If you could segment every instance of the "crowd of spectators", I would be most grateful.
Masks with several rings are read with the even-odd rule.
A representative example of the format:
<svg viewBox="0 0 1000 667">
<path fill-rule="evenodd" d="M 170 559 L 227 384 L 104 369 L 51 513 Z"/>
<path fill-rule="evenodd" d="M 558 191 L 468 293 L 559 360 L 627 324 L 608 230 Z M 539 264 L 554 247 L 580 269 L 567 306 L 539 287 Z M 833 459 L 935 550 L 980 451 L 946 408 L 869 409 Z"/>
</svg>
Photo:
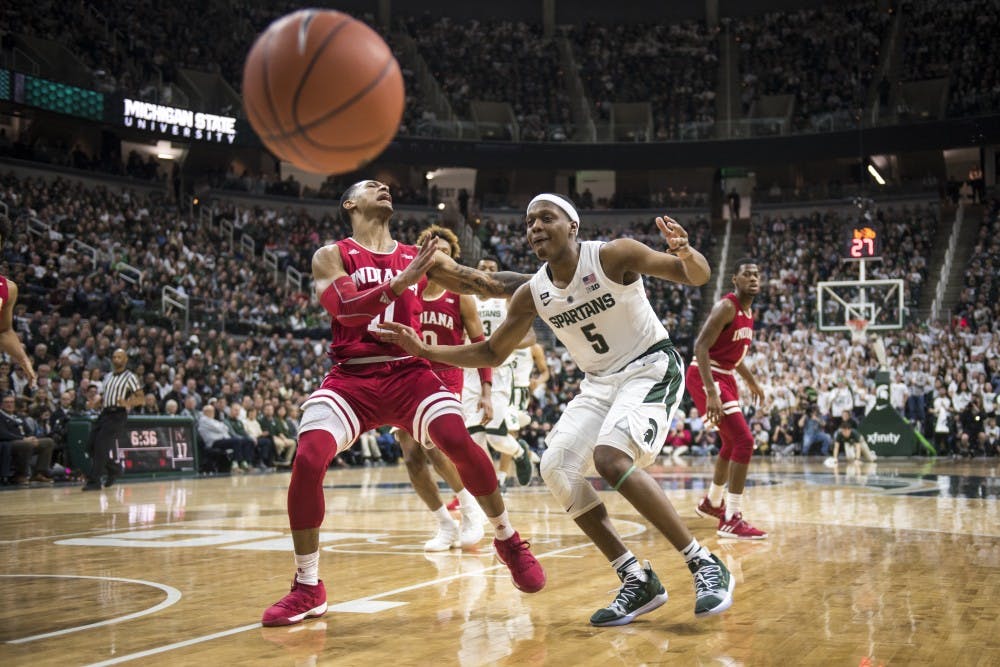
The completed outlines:
<svg viewBox="0 0 1000 667">
<path fill-rule="evenodd" d="M 264 247 L 281 256 L 284 265 L 305 268 L 314 249 L 324 241 L 348 235 L 343 223 L 330 217 L 317 220 L 300 211 L 225 206 L 200 219 L 180 215 L 172 205 L 151 194 L 91 186 L 57 177 L 46 180 L 0 175 L 0 196 L 20 232 L 4 248 L 5 273 L 22 286 L 14 323 L 34 361 L 40 380 L 32 387 L 19 369 L 0 362 L 0 394 L 16 396 L 16 413 L 31 434 L 64 443 L 67 415 L 99 410 L 97 396 L 115 348 L 125 349 L 149 399 L 139 413 L 191 414 L 217 436 L 233 440 L 232 453 L 219 464 L 240 469 L 287 465 L 298 405 L 321 380 L 325 369 L 326 320 L 305 293 L 283 287 L 241 254 L 211 217 L 233 221 L 235 237 L 257 238 L 255 257 Z M 754 220 L 746 246 L 764 262 L 765 287 L 755 306 L 759 327 L 749 359 L 771 399 L 766 410 L 750 414 L 764 448 L 801 453 L 804 439 L 826 448 L 821 432 L 832 431 L 846 408 L 857 419 L 874 400 L 872 353 L 843 335 L 818 332 L 814 326 L 812 283 L 821 278 L 839 278 L 838 216 L 818 213 L 809 218 Z M 996 395 L 1000 385 L 1000 324 L 996 295 L 998 203 L 988 204 L 957 316 L 944 326 L 909 323 L 903 331 L 884 336 L 895 373 L 892 401 L 941 451 L 963 456 L 996 453 Z M 938 217 L 929 209 L 884 210 L 879 219 L 887 239 L 883 275 L 905 277 L 909 294 L 926 280 L 926 262 Z M 687 360 L 704 309 L 700 290 L 649 279 L 649 298 Z M 553 382 L 537 391 L 525 437 L 536 448 L 583 377 L 568 355 L 550 347 Z M 524 245 L 519 219 L 484 221 L 484 246 L 512 270 L 534 271 L 538 262 Z M 190 331 L 183 332 L 178 314 L 159 315 L 159 291 L 170 284 L 203 305 L 193 311 Z M 367 448 L 341 458 L 340 465 L 393 459 L 398 450 L 386 434 L 373 434 Z M 698 427 L 696 414 L 686 420 L 693 452 L 712 452 L 714 436 Z M 655 247 L 663 246 L 659 233 L 649 221 L 628 225 L 626 233 Z M 713 240 L 707 224 L 690 225 L 692 244 L 711 256 Z M 402 219 L 396 237 L 411 243 L 426 222 L 425 218 Z M 621 236 L 624 228 L 584 228 L 583 239 L 607 240 Z M 124 263 L 142 268 L 142 282 L 130 284 L 117 271 Z M 29 217 L 49 225 L 41 234 L 22 234 Z M 223 428 L 204 419 L 222 420 Z M 56 462 L 67 463 L 57 450 Z"/>
<path fill-rule="evenodd" d="M 524 141 L 562 141 L 574 136 L 569 91 L 555 39 L 568 39 L 596 122 L 609 120 L 614 102 L 651 102 L 654 122 L 653 136 L 635 138 L 662 140 L 685 138 L 687 125 L 712 126 L 716 116 L 720 30 L 694 21 L 614 26 L 590 23 L 559 27 L 555 37 L 544 36 L 541 24 L 494 19 L 461 21 L 424 15 L 396 17 L 393 30 L 384 30 L 370 14 L 359 17 L 381 33 L 401 60 L 407 95 L 401 134 L 423 134 L 423 123 L 436 121 L 417 77 L 397 47 L 399 33 L 412 38 L 460 121 L 472 119 L 470 103 L 475 100 L 510 102 Z M 215 73 L 239 91 L 245 55 L 259 32 L 277 18 L 301 7 L 288 1 L 198 4 L 184 0 L 164 6 L 145 0 L 118 3 L 57 3 L 45 0 L 40 5 L 9 5 L 2 12 L 5 35 L 24 34 L 56 41 L 75 54 L 94 79 L 92 85 L 105 92 L 122 91 L 143 99 L 182 106 L 188 102 L 178 84 L 180 68 Z M 762 95 L 789 94 L 795 96 L 794 130 L 814 130 L 855 124 L 873 89 L 890 88 L 888 79 L 875 79 L 895 11 L 869 1 L 722 19 L 726 31 L 737 41 L 742 111 L 754 116 L 754 104 Z M 992 0 L 963 0 L 943 6 L 931 0 L 901 2 L 903 43 L 902 80 L 949 77 L 949 112 L 956 116 L 995 110 L 1000 104 L 1000 47 L 994 37 L 999 19 Z M 213 111 L 241 113 L 237 106 Z M 157 16 L 155 29 L 146 19 Z"/>
<path fill-rule="evenodd" d="M 978 331 L 983 325 L 988 327 L 1000 321 L 1000 251 L 1000 201 L 993 199 L 983 208 L 983 215 L 975 233 L 975 244 L 964 275 L 964 284 L 953 314 L 953 320 L 956 326 L 971 331 Z"/>
<path fill-rule="evenodd" d="M 741 100 L 744 112 L 752 116 L 754 103 L 763 95 L 791 94 L 795 99 L 793 122 L 796 129 L 810 129 L 814 114 L 834 114 L 849 119 L 858 115 L 865 108 L 868 90 L 879 63 L 879 53 L 890 22 L 890 15 L 870 1 L 772 13 L 733 20 L 732 29 L 739 44 L 739 71 L 741 79 Z"/>
<path fill-rule="evenodd" d="M 818 281 L 858 280 L 857 263 L 843 263 L 844 231 L 852 223 L 876 223 L 882 234 L 881 262 L 868 262 L 866 270 L 867 279 L 902 279 L 904 283 L 904 318 L 911 322 L 928 279 L 928 264 L 935 241 L 940 215 L 939 208 L 935 205 L 895 208 L 879 208 L 868 221 L 859 214 L 850 216 L 834 211 L 816 211 L 806 216 L 753 216 L 745 241 L 746 254 L 759 258 L 767 258 L 761 292 L 754 303 L 758 321 L 765 326 L 805 327 L 817 321 L 817 294 L 815 286 Z M 885 308 L 879 317 L 894 318 L 896 314 Z M 830 299 L 824 307 L 837 308 L 837 303 Z M 829 310 L 825 315 L 834 319 L 838 313 Z"/>
<path fill-rule="evenodd" d="M 617 102 L 650 102 L 654 121 L 654 137 L 637 137 L 637 139 L 673 140 L 681 138 L 681 126 L 690 123 L 713 124 L 715 119 L 715 101 L 719 67 L 717 30 L 707 28 L 703 22 L 686 21 L 672 24 L 611 26 L 588 23 L 567 33 L 573 44 L 579 73 L 592 107 L 592 115 L 595 120 L 608 121 L 611 117 L 613 104 Z"/>
<path fill-rule="evenodd" d="M 996 4 L 991 0 L 961 0 L 944 4 L 930 0 L 914 0 L 904 5 L 904 52 L 901 75 L 902 80 L 919 80 L 941 78 L 949 78 L 949 95 L 948 110 L 951 115 L 974 115 L 1000 108 L 1000 46 L 995 38 L 1000 25 Z"/>
<path fill-rule="evenodd" d="M 448 99 L 454 112 L 462 119 L 472 119 L 471 100 L 510 102 L 520 129 L 520 139 L 526 141 L 565 140 L 571 127 L 569 96 L 559 61 L 558 51 L 553 39 L 543 36 L 541 25 L 499 20 L 457 22 L 447 18 L 434 19 L 426 15 L 418 18 L 408 17 L 404 22 L 406 30 L 415 39 L 424 58 Z"/>
</svg>

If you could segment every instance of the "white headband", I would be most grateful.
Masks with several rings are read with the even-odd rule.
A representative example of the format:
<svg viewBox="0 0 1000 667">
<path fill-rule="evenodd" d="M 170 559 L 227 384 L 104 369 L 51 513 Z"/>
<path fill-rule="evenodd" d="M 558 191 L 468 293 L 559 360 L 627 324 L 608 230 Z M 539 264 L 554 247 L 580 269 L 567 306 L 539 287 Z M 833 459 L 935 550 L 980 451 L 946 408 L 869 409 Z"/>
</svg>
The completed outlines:
<svg viewBox="0 0 1000 667">
<path fill-rule="evenodd" d="M 579 224 L 580 220 L 578 213 L 571 203 L 564 199 L 554 194 L 543 193 L 534 197 L 529 203 L 527 208 L 529 209 L 535 204 L 542 201 L 553 203 L 566 213 L 570 220 Z"/>
</svg>

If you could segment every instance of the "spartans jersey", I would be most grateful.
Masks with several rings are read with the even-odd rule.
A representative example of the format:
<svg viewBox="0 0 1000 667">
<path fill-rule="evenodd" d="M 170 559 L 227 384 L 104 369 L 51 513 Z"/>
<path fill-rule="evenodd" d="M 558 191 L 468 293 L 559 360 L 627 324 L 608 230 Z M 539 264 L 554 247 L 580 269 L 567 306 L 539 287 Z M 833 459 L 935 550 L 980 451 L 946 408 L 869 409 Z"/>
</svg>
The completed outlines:
<svg viewBox="0 0 1000 667">
<path fill-rule="evenodd" d="M 603 272 L 599 255 L 603 242 L 589 241 L 579 243 L 579 259 L 575 275 L 565 290 L 554 286 L 548 274 L 548 265 L 544 264 L 529 282 L 538 315 L 547 323 L 581 369 L 587 373 L 602 375 L 619 371 L 654 345 L 670 337 L 648 301 L 641 277 L 630 285 L 615 284 Z"/>
<path fill-rule="evenodd" d="M 508 304 L 506 298 L 491 298 L 483 300 L 476 296 L 474 297 L 478 313 L 482 323 L 485 338 L 489 339 L 500 325 L 506 318 Z M 511 355 L 497 367 L 510 365 L 512 359 Z"/>
<path fill-rule="evenodd" d="M 534 362 L 532 355 L 531 348 L 516 348 L 509 359 L 513 369 L 513 387 L 528 387 L 530 384 L 530 380 Z"/>
</svg>

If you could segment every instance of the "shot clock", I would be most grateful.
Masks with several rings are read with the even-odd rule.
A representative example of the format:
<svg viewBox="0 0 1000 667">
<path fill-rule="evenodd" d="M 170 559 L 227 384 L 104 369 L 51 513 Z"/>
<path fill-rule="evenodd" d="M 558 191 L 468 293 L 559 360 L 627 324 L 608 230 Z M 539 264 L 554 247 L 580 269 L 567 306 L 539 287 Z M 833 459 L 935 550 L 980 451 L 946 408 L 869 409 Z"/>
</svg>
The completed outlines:
<svg viewBox="0 0 1000 667">
<path fill-rule="evenodd" d="M 845 242 L 845 259 L 854 260 L 866 260 L 881 257 L 881 236 L 879 228 L 871 224 L 848 226 Z"/>
</svg>

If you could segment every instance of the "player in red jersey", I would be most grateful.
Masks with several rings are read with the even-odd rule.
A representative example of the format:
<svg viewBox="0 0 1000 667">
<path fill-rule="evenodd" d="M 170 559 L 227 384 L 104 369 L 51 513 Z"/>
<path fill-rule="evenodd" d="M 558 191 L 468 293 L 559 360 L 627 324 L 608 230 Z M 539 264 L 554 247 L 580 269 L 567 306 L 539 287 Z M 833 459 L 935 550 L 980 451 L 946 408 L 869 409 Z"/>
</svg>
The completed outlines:
<svg viewBox="0 0 1000 667">
<path fill-rule="evenodd" d="M 437 534 L 423 545 L 426 551 L 446 551 L 452 548 L 473 546 L 483 538 L 483 515 L 474 497 L 465 489 L 455 466 L 432 442 L 418 443 L 407 430 L 398 429 L 396 435 L 402 449 L 410 480 L 415 490 L 438 520 L 439 526 Z M 422 294 L 423 311 L 420 316 L 422 336 L 427 343 L 446 345 L 459 345 L 464 343 L 466 333 L 472 342 L 485 340 L 483 328 L 473 297 L 446 290 L 433 281 L 429 281 Z M 417 240 L 419 246 L 429 238 L 436 236 L 439 249 L 453 259 L 460 255 L 461 249 L 456 235 L 449 229 L 433 225 L 421 232 Z M 442 501 L 437 485 L 427 466 L 428 458 L 438 473 L 455 492 L 461 513 L 461 524 L 455 521 Z M 461 398 L 464 373 L 463 369 L 445 364 L 432 363 L 432 369 L 457 398 Z M 490 388 L 492 384 L 492 368 L 480 368 L 479 379 L 484 388 L 484 399 L 480 402 L 488 420 L 492 415 Z"/>
<path fill-rule="evenodd" d="M 760 288 L 760 275 L 757 260 L 744 257 L 737 262 L 732 280 L 736 291 L 726 294 L 713 308 L 694 343 L 695 358 L 687 370 L 686 381 L 689 393 L 706 422 L 719 429 L 722 445 L 715 467 L 713 483 L 708 494 L 696 508 L 697 514 L 718 520 L 717 534 L 721 537 L 744 539 L 763 539 L 767 535 L 742 519 L 742 497 L 754 440 L 740 407 L 734 371 L 744 379 L 755 401 L 760 405 L 765 394 L 743 361 L 752 340 L 753 328 L 752 303 Z"/>
<path fill-rule="evenodd" d="M 0 350 L 6 353 L 21 367 L 28 379 L 29 385 L 33 385 L 36 377 L 32 363 L 26 352 L 22 343 L 13 327 L 13 312 L 18 296 L 18 286 L 0 274 Z M 8 218 L 2 217 L 0 221 L 0 251 L 11 234 L 11 224 Z"/>
<path fill-rule="evenodd" d="M 519 274 L 486 274 L 458 264 L 437 249 L 436 238 L 430 237 L 419 247 L 400 244 L 393 239 L 388 226 L 394 209 L 388 186 L 372 179 L 351 185 L 341 198 L 340 212 L 351 224 L 352 236 L 318 249 L 311 260 L 315 291 L 323 307 L 332 317 L 329 354 L 334 364 L 321 385 L 303 405 L 297 453 L 288 490 L 288 510 L 297 570 L 290 593 L 263 612 L 264 626 L 289 625 L 326 612 L 326 590 L 318 576 L 319 532 L 325 511 L 322 481 L 335 454 L 351 446 L 361 433 L 385 423 L 409 431 L 420 443 L 431 439 L 454 463 L 465 487 L 476 497 L 495 529 L 494 549 L 511 573 L 514 585 L 524 592 L 538 592 L 545 584 L 544 572 L 527 545 L 512 528 L 489 456 L 471 440 L 464 426 L 460 403 L 423 359 L 413 357 L 396 345 L 380 341 L 374 334 L 381 322 L 403 323 L 419 330 L 420 295 L 430 277 L 442 287 L 458 292 L 505 297 L 530 277 Z"/>
</svg>

